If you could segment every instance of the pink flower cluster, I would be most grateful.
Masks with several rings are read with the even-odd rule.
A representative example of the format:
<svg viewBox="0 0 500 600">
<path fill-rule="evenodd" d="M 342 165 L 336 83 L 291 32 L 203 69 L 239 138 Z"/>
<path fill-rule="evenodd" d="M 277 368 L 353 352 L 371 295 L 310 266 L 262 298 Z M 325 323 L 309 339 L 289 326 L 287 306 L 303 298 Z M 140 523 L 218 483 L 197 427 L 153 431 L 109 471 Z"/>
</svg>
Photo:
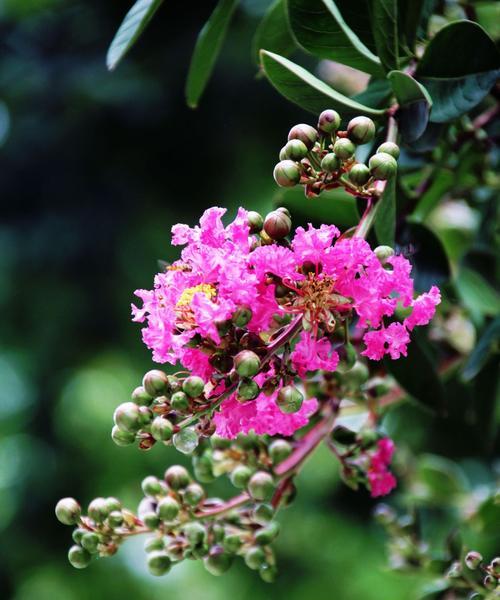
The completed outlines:
<svg viewBox="0 0 500 600">
<path fill-rule="evenodd" d="M 389 438 L 384 438 L 378 441 L 376 451 L 370 454 L 370 463 L 367 474 L 369 484 L 372 497 L 377 497 L 389 494 L 395 488 L 397 484 L 395 477 L 388 469 L 395 449 L 394 442 Z"/>
</svg>

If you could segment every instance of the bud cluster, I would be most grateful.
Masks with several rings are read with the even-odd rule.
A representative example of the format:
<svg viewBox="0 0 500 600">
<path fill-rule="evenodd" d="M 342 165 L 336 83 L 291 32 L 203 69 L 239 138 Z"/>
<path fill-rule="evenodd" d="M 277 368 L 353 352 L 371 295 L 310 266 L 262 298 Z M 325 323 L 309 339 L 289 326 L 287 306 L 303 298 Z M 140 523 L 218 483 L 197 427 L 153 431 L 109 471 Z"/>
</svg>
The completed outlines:
<svg viewBox="0 0 500 600">
<path fill-rule="evenodd" d="M 377 180 L 384 181 L 394 176 L 397 171 L 397 160 L 399 156 L 399 148 L 394 142 L 386 142 L 380 145 L 375 153 L 370 159 L 368 165 L 357 161 L 355 157 L 356 147 L 372 142 L 377 131 L 373 120 L 361 115 L 350 120 L 346 130 L 340 130 L 341 118 L 336 111 L 329 109 L 320 113 L 316 129 L 308 124 L 298 124 L 291 128 L 288 135 L 288 141 L 279 154 L 280 162 L 274 167 L 274 180 L 282 187 L 292 187 L 298 184 L 304 185 L 307 198 L 317 196 L 324 190 L 342 187 L 348 192 L 358 196 L 371 196 L 374 192 L 373 185 Z"/>
</svg>

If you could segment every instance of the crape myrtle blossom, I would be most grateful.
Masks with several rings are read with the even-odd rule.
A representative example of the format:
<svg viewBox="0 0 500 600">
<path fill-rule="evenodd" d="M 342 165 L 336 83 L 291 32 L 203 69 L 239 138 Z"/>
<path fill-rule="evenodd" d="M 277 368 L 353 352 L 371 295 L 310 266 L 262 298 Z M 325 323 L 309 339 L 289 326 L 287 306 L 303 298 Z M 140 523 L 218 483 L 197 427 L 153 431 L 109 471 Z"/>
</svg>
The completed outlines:
<svg viewBox="0 0 500 600">
<path fill-rule="evenodd" d="M 372 497 L 377 497 L 389 494 L 396 486 L 396 480 L 393 474 L 388 470 L 388 466 L 390 465 L 395 448 L 394 442 L 389 438 L 384 438 L 378 441 L 375 451 L 371 453 L 369 466 L 367 474 L 369 484 Z"/>
</svg>

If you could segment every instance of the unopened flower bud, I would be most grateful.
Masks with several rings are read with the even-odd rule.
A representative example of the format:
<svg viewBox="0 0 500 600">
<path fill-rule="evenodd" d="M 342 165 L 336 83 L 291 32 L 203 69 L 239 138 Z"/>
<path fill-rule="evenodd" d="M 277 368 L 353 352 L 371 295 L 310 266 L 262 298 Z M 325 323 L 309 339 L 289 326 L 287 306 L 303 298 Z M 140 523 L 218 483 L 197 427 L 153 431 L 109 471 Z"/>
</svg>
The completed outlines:
<svg viewBox="0 0 500 600">
<path fill-rule="evenodd" d="M 301 140 L 297 139 L 291 139 L 285 146 L 286 158 L 295 161 L 299 161 L 306 157 L 308 152 L 308 148 L 306 146 Z"/>
<path fill-rule="evenodd" d="M 381 152 L 372 156 L 369 161 L 369 167 L 374 178 L 380 180 L 385 180 L 389 179 L 395 175 L 397 171 L 397 163 L 394 157 L 386 153 Z"/>
<path fill-rule="evenodd" d="M 319 116 L 318 123 L 318 128 L 322 131 L 327 133 L 331 133 L 335 132 L 339 128 L 341 121 L 341 117 L 336 111 L 331 109 L 327 109 L 322 112 Z"/>
<path fill-rule="evenodd" d="M 171 396 L 170 403 L 172 409 L 179 412 L 185 412 L 189 407 L 189 400 L 187 394 L 183 391 L 178 391 Z"/>
<path fill-rule="evenodd" d="M 122 430 L 115 424 L 112 429 L 111 435 L 112 439 L 117 446 L 123 447 L 128 446 L 134 443 L 136 439 L 135 433 L 127 432 Z"/>
<path fill-rule="evenodd" d="M 230 533 L 225 535 L 224 539 L 222 544 L 223 544 L 224 549 L 231 553 L 236 553 L 240 549 L 243 544 L 243 542 L 241 538 L 238 534 L 234 533 Z"/>
<path fill-rule="evenodd" d="M 239 489 L 245 489 L 247 486 L 251 476 L 252 476 L 252 470 L 248 467 L 244 465 L 237 465 L 233 470 L 230 475 L 230 479 L 233 486 Z"/>
<path fill-rule="evenodd" d="M 278 207 L 275 209 L 277 212 L 281 212 L 288 216 L 291 220 L 291 214 L 289 210 L 285 207 Z"/>
<path fill-rule="evenodd" d="M 248 307 L 242 306 L 235 311 L 232 316 L 232 323 L 238 327 L 245 327 L 250 321 L 252 317 L 252 310 Z"/>
<path fill-rule="evenodd" d="M 78 569 L 82 569 L 87 567 L 91 563 L 92 558 L 91 554 L 86 550 L 80 546 L 74 545 L 69 549 L 68 556 L 69 561 L 72 566 Z"/>
<path fill-rule="evenodd" d="M 259 574 L 262 580 L 267 583 L 274 583 L 276 579 L 278 572 L 276 566 L 268 564 L 263 564 L 259 569 Z"/>
<path fill-rule="evenodd" d="M 150 573 L 155 576 L 161 576 L 167 574 L 171 567 L 171 561 L 169 557 L 165 551 L 155 551 L 148 554 L 147 565 Z"/>
<path fill-rule="evenodd" d="M 361 163 L 356 163 L 358 164 L 353 165 L 349 172 L 349 178 L 352 183 L 357 186 L 362 186 L 366 184 L 370 178 L 371 174 L 369 169 L 366 165 Z"/>
<path fill-rule="evenodd" d="M 222 575 L 224 573 L 231 567 L 233 560 L 233 556 L 226 552 L 224 550 L 221 546 L 215 546 L 210 551 L 208 555 L 204 560 L 204 565 L 208 572 L 216 576 Z"/>
<path fill-rule="evenodd" d="M 81 544 L 81 540 L 83 536 L 89 530 L 81 528 L 75 528 L 72 533 L 72 537 L 73 541 L 77 544 Z"/>
<path fill-rule="evenodd" d="M 264 230 L 271 239 L 280 240 L 286 237 L 290 232 L 292 228 L 292 223 L 290 217 L 281 211 L 273 211 L 266 216 L 264 223 Z"/>
<path fill-rule="evenodd" d="M 394 249 L 389 246 L 384 245 L 380 245 L 382 246 L 379 246 L 374 249 L 374 253 L 383 266 L 384 265 L 387 259 L 394 255 L 395 253 Z"/>
<path fill-rule="evenodd" d="M 203 500 L 205 496 L 205 492 L 202 486 L 197 483 L 190 483 L 184 491 L 183 496 L 183 501 L 191 506 L 196 506 Z"/>
<path fill-rule="evenodd" d="M 445 575 L 449 578 L 458 578 L 460 577 L 462 573 L 462 569 L 460 563 L 461 562 L 455 561 L 450 567 Z"/>
<path fill-rule="evenodd" d="M 356 144 L 364 144 L 369 142 L 374 138 L 375 132 L 375 123 L 370 119 L 363 116 L 359 116 L 352 119 L 348 124 L 347 129 L 348 137 Z"/>
<path fill-rule="evenodd" d="M 265 500 L 271 496 L 274 490 L 274 484 L 272 476 L 268 473 L 264 471 L 258 471 L 253 474 L 248 483 L 248 493 L 256 500 L 261 501 Z"/>
<path fill-rule="evenodd" d="M 215 478 L 213 471 L 213 467 L 211 459 L 209 453 L 205 453 L 200 456 L 195 456 L 193 459 L 193 464 L 194 474 L 197 480 L 203 483 L 208 483 L 212 482 Z"/>
<path fill-rule="evenodd" d="M 177 433 L 173 435 L 172 441 L 175 448 L 179 451 L 184 454 L 191 454 L 195 450 L 198 445 L 199 441 L 198 435 L 194 429 L 189 427 L 185 427 L 187 428 L 182 429 Z"/>
<path fill-rule="evenodd" d="M 182 530 L 187 540 L 192 547 L 196 546 L 201 543 L 205 542 L 207 534 L 205 527 L 201 523 L 197 522 L 189 522 L 183 526 Z"/>
<path fill-rule="evenodd" d="M 469 551 L 465 557 L 464 561 L 468 569 L 473 570 L 477 569 L 478 565 L 479 566 L 483 559 L 482 555 L 478 552 L 474 551 Z"/>
<path fill-rule="evenodd" d="M 171 439 L 173 434 L 173 426 L 171 422 L 167 419 L 158 415 L 153 421 L 151 425 L 151 433 L 154 438 L 158 441 L 167 441 Z"/>
<path fill-rule="evenodd" d="M 382 153 L 380 152 L 386 153 L 392 156 L 397 160 L 399 157 L 400 153 L 400 149 L 398 145 L 392 142 L 384 142 L 384 143 L 380 145 L 377 149 L 377 153 Z"/>
<path fill-rule="evenodd" d="M 282 161 L 287 159 L 286 150 L 286 146 L 282 147 L 279 153 L 279 160 Z"/>
<path fill-rule="evenodd" d="M 145 426 L 149 425 L 153 418 L 153 414 L 150 408 L 146 406 L 139 406 L 139 420 L 141 428 Z"/>
<path fill-rule="evenodd" d="M 79 503 L 73 498 L 68 497 L 66 498 L 60 499 L 55 508 L 55 513 L 58 520 L 62 523 L 66 525 L 72 525 L 78 522 L 80 518 L 81 514 L 81 508 Z"/>
<path fill-rule="evenodd" d="M 142 480 L 141 486 L 143 493 L 147 496 L 155 496 L 161 493 L 162 490 L 160 482 L 156 477 L 152 476 L 148 476 Z"/>
<path fill-rule="evenodd" d="M 163 539 L 155 536 L 150 538 L 145 541 L 144 546 L 144 550 L 148 553 L 156 551 L 160 551 L 164 550 L 164 544 Z"/>
<path fill-rule="evenodd" d="M 112 511 L 122 510 L 122 505 L 121 503 L 117 498 L 113 497 L 108 497 L 104 500 L 106 500 L 106 507 L 109 515 Z"/>
<path fill-rule="evenodd" d="M 500 575 L 500 557 L 496 557 L 491 561 L 490 566 L 491 572 L 492 572 L 494 576 L 499 577 Z"/>
<path fill-rule="evenodd" d="M 276 164 L 273 173 L 274 178 L 277 184 L 282 187 L 292 187 L 299 183 L 301 174 L 299 166 L 293 160 L 285 159 Z"/>
<path fill-rule="evenodd" d="M 269 454 L 274 465 L 276 465 L 288 458 L 292 452 L 292 447 L 290 443 L 285 440 L 277 439 L 272 442 L 269 447 Z"/>
<path fill-rule="evenodd" d="M 346 160 L 350 158 L 354 155 L 355 151 L 355 146 L 352 141 L 346 138 L 338 138 L 333 147 L 333 151 L 336 156 L 342 160 Z"/>
<path fill-rule="evenodd" d="M 350 388 L 355 389 L 367 381 L 369 377 L 369 371 L 367 367 L 364 363 L 360 361 L 356 361 L 352 368 L 342 375 L 342 379 L 343 383 L 347 384 Z"/>
<path fill-rule="evenodd" d="M 95 554 L 98 550 L 98 546 L 100 542 L 100 536 L 94 532 L 86 532 L 82 537 L 81 543 L 82 547 L 90 553 Z"/>
<path fill-rule="evenodd" d="M 246 564 L 249 568 L 253 570 L 257 570 L 266 563 L 266 556 L 264 551 L 260 546 L 255 546 L 249 548 L 246 552 L 244 558 Z"/>
<path fill-rule="evenodd" d="M 123 515 L 121 511 L 112 511 L 108 516 L 107 520 L 110 527 L 113 528 L 120 527 L 123 523 L 124 519 Z"/>
<path fill-rule="evenodd" d="M 139 386 L 134 389 L 132 393 L 131 398 L 134 403 L 138 405 L 149 406 L 154 398 L 149 394 L 148 394 L 143 386 Z"/>
<path fill-rule="evenodd" d="M 183 391 L 189 396 L 193 398 L 200 396 L 203 392 L 205 384 L 204 380 L 198 376 L 188 376 L 184 381 L 182 385 Z"/>
<path fill-rule="evenodd" d="M 276 537 L 279 533 L 280 527 L 279 523 L 276 521 L 272 521 L 268 524 L 262 528 L 257 531 L 254 538 L 256 543 L 261 546 L 265 546 L 271 544 Z"/>
<path fill-rule="evenodd" d="M 224 450 L 230 447 L 231 445 L 231 440 L 219 436 L 215 434 L 210 439 L 210 443 L 213 449 Z"/>
<path fill-rule="evenodd" d="M 101 523 L 105 520 L 109 513 L 108 505 L 105 498 L 99 497 L 91 501 L 88 507 L 88 513 L 89 517 L 97 523 Z"/>
<path fill-rule="evenodd" d="M 497 582 L 496 578 L 491 575 L 486 575 L 483 581 L 483 584 L 486 589 L 491 590 L 495 589 L 497 586 Z"/>
<path fill-rule="evenodd" d="M 166 393 L 168 389 L 168 379 L 166 374 L 159 370 L 155 369 L 146 373 L 143 378 L 143 386 L 145 390 L 150 396 L 155 397 L 162 395 Z"/>
<path fill-rule="evenodd" d="M 274 517 L 275 511 L 271 504 L 262 503 L 255 506 L 252 513 L 252 519 L 257 523 L 264 525 L 271 521 Z"/>
<path fill-rule="evenodd" d="M 289 132 L 288 136 L 288 140 L 297 139 L 303 142 L 309 151 L 313 147 L 318 138 L 318 134 L 316 130 L 311 126 L 307 124 L 298 124 L 293 127 Z"/>
<path fill-rule="evenodd" d="M 173 521 L 177 516 L 180 510 L 179 503 L 173 498 L 169 496 L 161 499 L 157 507 L 157 511 L 159 518 L 163 521 Z"/>
<path fill-rule="evenodd" d="M 241 377 L 252 377 L 256 375 L 259 371 L 260 367 L 260 359 L 257 354 L 249 350 L 243 350 L 235 356 L 234 361 L 234 365 L 237 372 Z"/>
<path fill-rule="evenodd" d="M 239 383 L 237 393 L 237 401 L 244 402 L 255 399 L 259 395 L 260 391 L 259 385 L 252 379 L 244 379 Z"/>
<path fill-rule="evenodd" d="M 340 161 L 336 154 L 332 152 L 325 155 L 321 162 L 321 170 L 330 173 L 337 171 L 340 167 Z"/>
<path fill-rule="evenodd" d="M 164 478 L 166 482 L 171 489 L 175 491 L 183 489 L 188 486 L 190 482 L 190 478 L 189 474 L 186 469 L 182 466 L 178 465 L 173 465 L 166 470 Z"/>
<path fill-rule="evenodd" d="M 294 413 L 300 410 L 304 399 L 302 394 L 294 385 L 288 385 L 281 388 L 278 394 L 276 402 L 281 411 L 286 414 Z"/>
<path fill-rule="evenodd" d="M 169 375 L 167 376 L 169 392 L 174 393 L 182 389 L 182 385 L 179 379 L 174 375 Z"/>
</svg>

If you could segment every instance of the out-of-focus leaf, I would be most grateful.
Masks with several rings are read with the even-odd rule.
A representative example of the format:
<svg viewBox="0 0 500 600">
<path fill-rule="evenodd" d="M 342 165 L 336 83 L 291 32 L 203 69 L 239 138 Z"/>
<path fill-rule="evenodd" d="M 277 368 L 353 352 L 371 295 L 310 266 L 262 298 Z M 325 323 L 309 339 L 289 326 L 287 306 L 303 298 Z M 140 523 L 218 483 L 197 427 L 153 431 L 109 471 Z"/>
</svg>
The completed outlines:
<svg viewBox="0 0 500 600">
<path fill-rule="evenodd" d="M 372 29 L 377 49 L 377 53 L 382 65 L 386 71 L 390 71 L 399 67 L 399 43 L 398 20 L 398 4 L 397 0 L 373 0 L 372 5 Z"/>
<path fill-rule="evenodd" d="M 442 592 L 450 588 L 450 579 L 438 579 L 429 583 L 425 583 L 417 593 L 416 600 L 436 600 L 442 596 Z"/>
<path fill-rule="evenodd" d="M 442 170 L 435 176 L 434 180 L 426 192 L 421 197 L 412 215 L 412 220 L 419 222 L 423 221 L 430 213 L 450 188 L 455 180 L 455 175 L 452 171 Z"/>
<path fill-rule="evenodd" d="M 261 60 L 264 71 L 271 84 L 287 99 L 316 114 L 327 108 L 332 108 L 339 111 L 344 116 L 363 114 L 375 119 L 380 118 L 385 114 L 383 110 L 370 108 L 338 92 L 300 66 L 285 58 L 276 54 L 261 50 Z"/>
<path fill-rule="evenodd" d="M 500 349 L 500 317 L 498 317 L 490 323 L 478 341 L 474 349 L 470 355 L 462 371 L 462 376 L 465 381 L 469 381 L 477 375 L 485 365 L 492 351 L 496 348 L 497 353 Z"/>
<path fill-rule="evenodd" d="M 481 26 L 471 21 L 464 20 L 453 22 L 442 28 L 430 42 L 418 67 L 416 76 L 425 86 L 433 100 L 433 106 L 430 117 L 432 122 L 444 122 L 455 118 L 476 106 L 485 96 L 500 74 L 500 55 L 493 41 Z"/>
<path fill-rule="evenodd" d="M 379 201 L 379 206 L 377 209 L 374 226 L 375 233 L 379 244 L 393 247 L 395 243 L 396 205 L 396 179 L 392 177 L 387 183 L 383 194 Z"/>
<path fill-rule="evenodd" d="M 491 356 L 482 369 L 474 379 L 474 398 L 473 407 L 480 445 L 485 452 L 491 452 L 496 435 L 497 430 L 500 424 L 496 418 L 495 412 L 500 403 L 500 379 L 498 376 L 498 360 L 496 356 Z"/>
<path fill-rule="evenodd" d="M 465 305 L 473 312 L 477 311 L 488 316 L 495 316 L 499 314 L 500 310 L 500 296 L 480 274 L 466 267 L 462 267 L 459 272 L 455 280 L 455 284 L 457 291 Z"/>
<path fill-rule="evenodd" d="M 423 134 L 426 129 L 432 104 L 432 101 L 426 89 L 412 77 L 408 74 L 401 71 L 391 71 L 387 76 L 389 80 L 400 107 L 396 115 L 404 141 L 410 143 L 415 141 Z"/>
<path fill-rule="evenodd" d="M 400 42 L 402 37 L 404 42 L 409 50 L 413 50 L 417 34 L 418 29 L 422 16 L 425 0 L 398 0 L 398 16 L 400 35 Z"/>
<path fill-rule="evenodd" d="M 477 21 L 489 34 L 494 40 L 498 41 L 500 38 L 500 2 L 496 0 L 486 1 L 475 2 L 474 7 Z"/>
<path fill-rule="evenodd" d="M 411 487 L 410 492 L 412 499 L 420 503 L 428 505 L 444 505 L 452 506 L 468 488 L 468 483 L 464 473 L 456 463 L 443 457 L 431 454 L 422 456 L 418 462 Z"/>
<path fill-rule="evenodd" d="M 260 23 L 256 31 L 253 42 L 253 51 L 255 56 L 255 60 L 259 62 L 259 53 L 262 48 L 276 53 L 282 56 L 287 56 L 297 47 L 289 29 L 286 11 L 285 0 L 276 0 L 269 8 Z"/>
<path fill-rule="evenodd" d="M 128 12 L 113 39 L 108 51 L 106 62 L 109 70 L 113 70 L 138 39 L 161 4 L 163 0 L 138 0 Z"/>
<path fill-rule="evenodd" d="M 486 532 L 493 533 L 498 535 L 498 525 L 500 522 L 500 503 L 495 496 L 491 495 L 482 502 L 471 519 L 471 523 L 473 527 L 482 532 Z"/>
<path fill-rule="evenodd" d="M 386 105 L 387 101 L 391 95 L 392 91 L 389 82 L 385 79 L 373 79 L 363 91 L 353 96 L 352 99 L 365 105 L 373 108 L 377 108 Z"/>
<path fill-rule="evenodd" d="M 287 0 L 290 27 L 297 41 L 304 49 L 318 57 L 335 61 L 358 69 L 374 75 L 382 75 L 381 61 L 371 52 L 347 23 L 337 5 L 333 0 Z M 366 3 L 359 0 L 354 0 L 350 4 L 358 5 L 360 14 L 366 14 Z"/>
<path fill-rule="evenodd" d="M 192 57 L 187 80 L 185 92 L 188 106 L 195 108 L 198 104 L 200 98 L 207 84 L 222 46 L 231 19 L 239 0 L 220 0 L 213 12 L 199 34 Z"/>
</svg>

